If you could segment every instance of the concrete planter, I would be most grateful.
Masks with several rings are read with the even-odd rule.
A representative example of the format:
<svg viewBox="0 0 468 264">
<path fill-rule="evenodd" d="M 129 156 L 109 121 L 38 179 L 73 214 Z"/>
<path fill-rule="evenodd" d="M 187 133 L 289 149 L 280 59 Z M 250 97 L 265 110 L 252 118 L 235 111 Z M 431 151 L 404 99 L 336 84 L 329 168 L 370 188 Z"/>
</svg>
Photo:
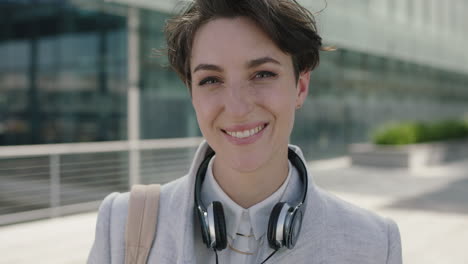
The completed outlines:
<svg viewBox="0 0 468 264">
<path fill-rule="evenodd" d="M 453 161 L 468 159 L 468 139 L 463 140 L 456 140 L 433 143 L 417 144 L 401 146 L 383 146 L 365 143 L 361 144 L 352 144 L 350 147 L 351 160 L 353 165 L 398 168 L 407 168 L 411 170 L 416 170 L 438 165 Z"/>
</svg>

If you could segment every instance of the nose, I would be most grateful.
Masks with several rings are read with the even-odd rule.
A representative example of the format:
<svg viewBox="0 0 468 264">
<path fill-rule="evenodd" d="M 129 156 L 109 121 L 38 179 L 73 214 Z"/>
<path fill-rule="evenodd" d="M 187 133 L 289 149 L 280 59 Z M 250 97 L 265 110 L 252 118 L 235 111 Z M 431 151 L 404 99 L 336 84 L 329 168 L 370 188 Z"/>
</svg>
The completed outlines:
<svg viewBox="0 0 468 264">
<path fill-rule="evenodd" d="M 245 85 L 239 84 L 232 84 L 227 87 L 224 101 L 226 113 L 235 118 L 239 119 L 247 116 L 251 112 L 253 111 L 254 105 L 254 100 L 253 95 L 249 94 L 249 89 Z"/>
</svg>

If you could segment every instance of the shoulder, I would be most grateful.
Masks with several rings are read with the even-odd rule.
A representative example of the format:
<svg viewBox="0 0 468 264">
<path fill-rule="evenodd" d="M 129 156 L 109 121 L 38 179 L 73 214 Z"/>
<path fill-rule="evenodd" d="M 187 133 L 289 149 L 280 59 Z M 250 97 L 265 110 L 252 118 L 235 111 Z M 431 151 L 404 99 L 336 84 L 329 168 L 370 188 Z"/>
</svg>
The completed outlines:
<svg viewBox="0 0 468 264">
<path fill-rule="evenodd" d="M 180 203 L 180 195 L 187 192 L 187 191 L 189 187 L 189 181 L 188 174 L 184 176 L 179 178 L 163 185 L 162 184 L 161 191 L 161 199 L 163 199 L 166 201 L 170 202 L 179 201 Z"/>
<path fill-rule="evenodd" d="M 318 203 L 321 204 L 320 219 L 316 219 L 317 225 L 321 227 L 320 238 L 326 245 L 330 245 L 327 255 L 331 255 L 335 254 L 348 259 L 352 259 L 358 263 L 401 263 L 401 246 L 399 229 L 396 223 L 391 219 L 382 217 L 373 212 L 359 207 L 321 189 L 317 188 L 317 194 Z M 309 202 L 314 204 L 314 200 Z"/>
<path fill-rule="evenodd" d="M 118 231 L 120 228 L 124 227 L 126 220 L 126 210 L 128 206 L 128 193 L 122 193 L 114 192 L 105 197 L 99 208 L 95 232 L 95 239 L 88 258 L 88 264 L 101 263 L 110 263 L 112 259 L 122 259 L 123 257 L 124 240 L 122 240 L 123 236 L 122 232 Z M 116 246 L 121 250 L 113 250 Z M 113 255 L 118 254 L 119 256 Z"/>
<path fill-rule="evenodd" d="M 120 193 L 118 192 L 113 192 L 105 197 L 99 208 L 98 217 L 103 219 L 104 222 L 107 218 L 107 223 L 111 217 L 113 219 L 127 216 L 128 206 L 130 196 L 129 192 Z M 180 193 L 186 177 L 185 176 L 170 182 L 161 186 L 161 195 L 160 199 L 163 199 L 168 202 L 174 201 L 177 197 L 180 199 L 179 193 Z"/>
<path fill-rule="evenodd" d="M 128 192 L 121 193 L 117 192 L 113 192 L 104 198 L 99 208 L 95 232 L 95 238 L 88 260 L 88 264 L 101 263 L 110 263 L 110 258 L 117 263 L 123 263 L 125 248 L 125 234 L 128 212 L 128 208 L 130 193 Z M 180 194 L 182 191 L 186 176 L 161 186 L 160 204 L 159 211 L 167 218 L 172 218 L 168 208 L 174 208 L 174 204 L 177 203 L 177 196 L 180 203 Z"/>
<path fill-rule="evenodd" d="M 324 213 L 328 220 L 329 224 L 334 225 L 341 226 L 342 228 L 351 227 L 356 231 L 363 231 L 367 230 L 378 231 L 385 231 L 388 220 L 371 211 L 362 208 L 342 199 L 331 193 L 319 189 L 320 196 L 324 205 Z"/>
<path fill-rule="evenodd" d="M 116 240 L 120 241 L 124 238 L 124 234 L 125 226 L 127 221 L 130 193 L 126 192 L 122 193 L 115 192 L 110 194 L 105 198 L 100 206 L 98 214 L 98 224 L 103 228 L 105 227 L 112 237 L 112 240 Z M 172 209 L 177 207 L 181 202 L 184 196 L 185 187 L 184 186 L 186 182 L 186 176 L 185 176 L 161 186 L 161 190 L 159 202 L 159 213 L 165 217 L 163 218 L 170 218 L 173 213 L 171 213 Z"/>
</svg>

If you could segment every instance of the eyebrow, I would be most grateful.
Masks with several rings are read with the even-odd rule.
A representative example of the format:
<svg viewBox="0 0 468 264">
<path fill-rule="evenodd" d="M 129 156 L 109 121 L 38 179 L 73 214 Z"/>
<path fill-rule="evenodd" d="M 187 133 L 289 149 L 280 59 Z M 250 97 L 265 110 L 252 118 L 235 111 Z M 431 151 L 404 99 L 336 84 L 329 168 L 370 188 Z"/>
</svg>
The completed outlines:
<svg viewBox="0 0 468 264">
<path fill-rule="evenodd" d="M 282 64 L 278 61 L 268 56 L 267 56 L 252 60 L 247 63 L 247 67 L 249 68 L 253 68 L 261 65 L 267 63 L 273 63 L 279 65 L 281 65 Z"/>
<path fill-rule="evenodd" d="M 273 63 L 278 65 L 282 64 L 278 61 L 270 57 L 266 56 L 264 57 L 258 58 L 247 62 L 247 67 L 249 68 L 253 68 L 261 65 L 267 63 Z M 200 64 L 195 67 L 194 71 L 194 73 L 201 70 L 214 71 L 223 72 L 224 70 L 219 66 L 212 64 Z"/>
<path fill-rule="evenodd" d="M 194 71 L 193 71 L 194 73 L 200 70 L 204 70 L 213 71 L 223 72 L 223 69 L 220 67 L 216 65 L 210 64 L 199 64 L 199 65 L 195 67 Z"/>
</svg>

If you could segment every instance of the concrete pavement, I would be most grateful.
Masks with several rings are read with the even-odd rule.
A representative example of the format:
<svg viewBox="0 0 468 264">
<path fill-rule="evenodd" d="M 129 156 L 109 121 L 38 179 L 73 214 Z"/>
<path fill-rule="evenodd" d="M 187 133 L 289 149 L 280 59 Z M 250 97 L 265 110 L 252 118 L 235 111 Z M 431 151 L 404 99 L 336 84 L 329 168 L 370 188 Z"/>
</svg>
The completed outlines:
<svg viewBox="0 0 468 264">
<path fill-rule="evenodd" d="M 311 163 L 310 166 L 316 183 L 323 188 L 348 201 L 393 219 L 398 223 L 402 238 L 404 263 L 445 264 L 468 264 L 468 160 L 415 173 L 397 169 L 392 170 L 360 167 L 348 167 L 341 158 L 336 167 L 327 162 L 323 167 L 318 163 Z M 85 263 L 88 253 L 93 241 L 96 213 L 90 213 L 0 227 L 0 264 L 72 264 Z"/>
</svg>

